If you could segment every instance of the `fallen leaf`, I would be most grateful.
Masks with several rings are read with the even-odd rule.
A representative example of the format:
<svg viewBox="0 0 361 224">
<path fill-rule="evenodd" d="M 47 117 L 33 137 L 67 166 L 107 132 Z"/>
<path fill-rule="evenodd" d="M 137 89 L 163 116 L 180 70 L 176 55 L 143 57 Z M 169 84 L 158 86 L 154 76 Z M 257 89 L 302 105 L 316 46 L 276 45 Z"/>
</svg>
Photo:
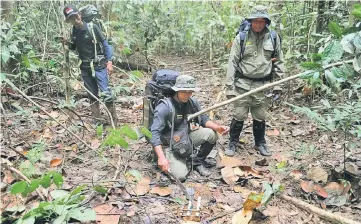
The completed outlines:
<svg viewBox="0 0 361 224">
<path fill-rule="evenodd" d="M 345 168 L 347 172 L 355 176 L 361 176 L 361 170 L 359 170 L 359 167 L 352 163 L 346 163 Z"/>
<path fill-rule="evenodd" d="M 100 147 L 101 143 L 98 139 L 93 139 L 91 142 L 91 148 L 96 149 L 98 149 Z"/>
<path fill-rule="evenodd" d="M 251 192 L 248 196 L 248 197 L 244 204 L 243 205 L 244 209 L 248 210 L 252 210 L 260 206 L 261 204 L 261 202 L 264 196 L 264 193 L 255 193 Z"/>
<path fill-rule="evenodd" d="M 267 136 L 271 136 L 269 137 L 274 136 L 279 136 L 280 132 L 276 129 L 272 130 L 269 130 L 266 132 Z"/>
<path fill-rule="evenodd" d="M 4 170 L 3 172 L 5 176 L 4 177 L 3 181 L 8 184 L 11 184 L 15 179 L 11 172 L 8 170 Z"/>
<path fill-rule="evenodd" d="M 274 217 L 278 215 L 279 213 L 279 207 L 273 206 L 268 205 L 266 209 L 262 212 L 265 216 L 272 217 Z"/>
<path fill-rule="evenodd" d="M 344 188 L 343 184 L 342 184 L 335 182 L 331 182 L 327 184 L 324 188 L 329 194 L 332 193 L 334 193 L 339 196 L 344 192 Z"/>
<path fill-rule="evenodd" d="M 136 184 L 127 184 L 126 189 L 127 192 L 131 195 L 142 195 L 147 194 L 150 189 L 150 185 L 149 187 L 150 181 L 150 179 L 146 177 L 142 177 L 140 181 Z"/>
<path fill-rule="evenodd" d="M 302 135 L 306 132 L 300 129 L 295 129 L 293 130 L 292 131 L 292 136 L 295 137 L 300 136 L 298 135 Z"/>
<path fill-rule="evenodd" d="M 247 199 L 250 194 L 253 193 L 257 193 L 255 192 L 250 190 L 239 185 L 235 185 L 233 189 L 235 192 L 240 193 L 241 193 L 243 199 Z"/>
<path fill-rule="evenodd" d="M 167 210 L 166 209 L 162 204 L 161 202 L 157 201 L 156 201 L 152 204 L 152 208 L 150 209 L 149 210 L 150 214 L 155 215 L 163 213 Z"/>
<path fill-rule="evenodd" d="M 316 190 L 317 194 L 322 197 L 325 198 L 329 197 L 328 196 L 328 193 L 327 192 L 324 188 L 319 185 L 314 185 L 314 190 Z"/>
<path fill-rule="evenodd" d="M 161 196 L 167 196 L 171 194 L 172 193 L 172 189 L 169 187 L 155 187 L 151 189 L 150 193 L 157 194 Z"/>
<path fill-rule="evenodd" d="M 277 163 L 276 167 L 278 168 L 276 169 L 281 169 L 285 167 L 287 165 L 287 161 L 285 160 L 284 160 L 279 163 Z"/>
<path fill-rule="evenodd" d="M 235 213 L 232 218 L 232 224 L 248 224 L 249 222 L 252 218 L 252 214 L 253 214 L 252 210 L 248 210 L 242 209 L 242 210 Z"/>
<path fill-rule="evenodd" d="M 120 218 L 120 215 L 122 214 L 115 214 L 113 206 L 108 204 L 102 204 L 104 205 L 100 205 L 94 208 L 95 212 L 97 213 L 96 218 L 97 223 L 102 224 L 114 223 L 118 223 Z M 113 214 L 108 214 L 108 213 L 112 213 Z"/>
<path fill-rule="evenodd" d="M 306 192 L 307 193 L 311 193 L 313 191 L 314 187 L 314 183 L 311 181 L 301 181 L 300 185 L 301 185 L 302 190 Z"/>
<path fill-rule="evenodd" d="M 55 158 L 57 159 L 52 159 L 50 162 L 50 166 L 53 167 L 59 166 L 62 162 L 62 159 L 60 158 Z"/>
<path fill-rule="evenodd" d="M 225 166 L 232 167 L 236 167 L 242 165 L 242 162 L 238 159 L 234 157 L 223 156 L 221 159 L 221 161 L 216 165 L 220 168 L 227 167 Z"/>
<path fill-rule="evenodd" d="M 222 167 L 221 172 L 223 179 L 226 183 L 230 185 L 234 185 L 239 178 L 237 175 L 236 176 L 232 167 L 227 166 L 223 168 Z"/>
<path fill-rule="evenodd" d="M 261 186 L 260 182 L 255 179 L 250 179 L 249 181 L 250 185 L 254 188 L 259 188 Z"/>
<path fill-rule="evenodd" d="M 262 178 L 264 177 L 262 173 L 253 169 L 251 166 L 240 166 L 240 169 L 245 172 L 246 172 L 246 176 L 250 176 L 250 175 L 257 178 Z"/>
<path fill-rule="evenodd" d="M 72 146 L 68 146 L 64 147 L 64 149 L 62 150 L 68 151 L 72 151 L 76 152 L 78 147 L 77 144 L 73 144 Z"/>
<path fill-rule="evenodd" d="M 246 173 L 242 171 L 239 167 L 235 167 L 234 169 L 233 167 L 234 174 L 240 177 L 242 177 L 246 176 Z"/>
<path fill-rule="evenodd" d="M 55 111 L 52 111 L 49 113 L 51 117 L 56 118 L 59 116 L 59 112 Z"/>
<path fill-rule="evenodd" d="M 273 157 L 278 161 L 276 162 L 281 162 L 287 159 L 282 155 L 279 153 L 275 153 Z"/>
<path fill-rule="evenodd" d="M 268 166 L 269 164 L 266 158 L 261 159 L 263 160 L 259 160 L 255 162 L 255 165 L 262 166 Z"/>
<path fill-rule="evenodd" d="M 131 217 L 135 215 L 137 208 L 137 207 L 133 205 L 134 206 L 129 207 L 127 214 L 128 217 Z"/>
<path fill-rule="evenodd" d="M 43 138 L 51 139 L 53 136 L 53 135 L 50 129 L 48 128 L 46 129 L 45 130 L 43 136 Z"/>
<path fill-rule="evenodd" d="M 316 182 L 322 181 L 322 182 L 326 183 L 328 178 L 328 174 L 327 173 L 323 168 L 319 167 L 313 167 L 315 168 L 311 168 L 307 173 L 307 177 L 312 180 Z"/>
<path fill-rule="evenodd" d="M 218 204 L 218 207 L 226 211 L 231 211 L 236 210 L 234 208 L 226 204 Z"/>
<path fill-rule="evenodd" d="M 301 178 L 303 175 L 301 171 L 297 170 L 293 170 L 292 172 L 291 170 L 290 176 L 294 178 L 296 180 L 302 179 Z"/>
<path fill-rule="evenodd" d="M 327 206 L 328 205 L 341 206 L 345 205 L 347 201 L 347 197 L 344 195 L 339 196 L 335 195 L 331 195 L 330 197 L 326 198 L 325 202 Z"/>
</svg>

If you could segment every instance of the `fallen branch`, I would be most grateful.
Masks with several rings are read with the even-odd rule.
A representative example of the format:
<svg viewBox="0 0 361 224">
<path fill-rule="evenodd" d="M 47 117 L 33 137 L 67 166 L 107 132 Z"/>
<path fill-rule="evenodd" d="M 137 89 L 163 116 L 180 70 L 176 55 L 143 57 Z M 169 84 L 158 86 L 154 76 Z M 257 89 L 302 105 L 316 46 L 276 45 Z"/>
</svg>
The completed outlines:
<svg viewBox="0 0 361 224">
<path fill-rule="evenodd" d="M 251 90 L 245 93 L 233 98 L 212 106 L 208 108 L 202 110 L 196 113 L 189 116 L 188 115 L 188 120 L 190 120 L 198 116 L 207 112 L 226 105 L 243 98 L 253 94 L 272 87 L 291 80 L 298 78 L 306 73 L 303 72 L 280 80 L 272 83 L 267 84 L 258 88 Z M 347 60 L 349 61 L 345 61 L 339 62 L 325 66 L 323 66 L 323 69 L 325 69 L 347 63 L 351 63 L 354 61 L 352 60 Z"/>
<path fill-rule="evenodd" d="M 291 202 L 298 207 L 306 210 L 321 217 L 322 218 L 334 223 L 353 224 L 358 224 L 361 222 L 354 221 L 342 216 L 335 214 L 329 212 L 316 207 L 298 199 L 290 197 L 286 195 L 281 195 L 280 197 L 284 200 L 288 202 Z"/>
<path fill-rule="evenodd" d="M 30 184 L 31 182 L 27 177 L 18 170 L 14 168 L 7 165 L 8 164 L 3 163 L 2 166 L 3 166 L 7 169 L 17 174 L 23 179 Z M 43 195 L 39 189 L 36 189 L 36 191 L 40 198 L 44 201 L 46 201 L 46 197 Z"/>
<path fill-rule="evenodd" d="M 64 125 L 56 119 L 52 117 L 49 113 L 38 104 L 31 99 L 23 92 L 10 81 L 11 80 L 5 79 L 6 82 L 13 88 L 17 91 L 25 98 L 30 102 L 36 106 L 53 120 L 58 124 L 64 128 L 66 130 L 72 135 L 85 145 L 86 147 L 96 152 L 93 148 L 82 139 L 70 130 Z"/>
</svg>

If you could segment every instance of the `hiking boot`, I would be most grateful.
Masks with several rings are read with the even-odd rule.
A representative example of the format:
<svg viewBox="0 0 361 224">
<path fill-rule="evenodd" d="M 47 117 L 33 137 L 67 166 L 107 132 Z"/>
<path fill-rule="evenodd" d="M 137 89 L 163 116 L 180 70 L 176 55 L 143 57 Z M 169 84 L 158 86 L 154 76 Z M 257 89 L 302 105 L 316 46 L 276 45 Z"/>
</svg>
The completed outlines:
<svg viewBox="0 0 361 224">
<path fill-rule="evenodd" d="M 253 133 L 255 142 L 255 146 L 256 150 L 260 152 L 261 155 L 266 156 L 271 156 L 272 154 L 268 149 L 266 144 L 265 135 L 265 130 L 266 126 L 265 121 L 261 121 L 253 120 Z"/>
<path fill-rule="evenodd" d="M 237 145 L 239 141 L 240 134 L 243 128 L 244 121 L 238 121 L 233 118 L 231 123 L 230 130 L 230 136 L 229 145 L 227 149 L 225 151 L 225 155 L 230 156 L 234 156 L 235 153 L 237 149 Z"/>
<path fill-rule="evenodd" d="M 195 170 L 199 172 L 198 173 L 202 176 L 208 176 L 212 173 L 203 165 L 197 165 L 199 166 L 195 166 Z"/>
<path fill-rule="evenodd" d="M 211 143 L 207 141 L 203 143 L 200 148 L 198 154 L 194 157 L 193 164 L 195 166 L 199 165 L 203 165 L 204 164 L 207 157 L 214 147 L 215 145 L 215 143 Z"/>
<path fill-rule="evenodd" d="M 106 104 L 105 102 L 106 106 L 111 114 L 114 124 L 115 127 L 117 127 L 118 123 L 117 117 L 116 110 L 114 102 L 106 102 Z"/>
<path fill-rule="evenodd" d="M 204 166 L 207 168 L 209 168 L 213 167 L 217 165 L 217 163 L 216 159 L 215 159 L 211 157 L 207 157 L 204 162 Z"/>
</svg>

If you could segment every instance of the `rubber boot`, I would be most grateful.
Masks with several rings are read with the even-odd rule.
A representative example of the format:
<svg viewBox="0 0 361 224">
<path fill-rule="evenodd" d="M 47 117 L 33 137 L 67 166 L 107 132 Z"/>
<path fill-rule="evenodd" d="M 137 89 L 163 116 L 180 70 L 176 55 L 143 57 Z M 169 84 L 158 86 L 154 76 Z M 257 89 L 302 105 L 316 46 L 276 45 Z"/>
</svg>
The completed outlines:
<svg viewBox="0 0 361 224">
<path fill-rule="evenodd" d="M 230 136 L 229 145 L 228 149 L 225 150 L 225 155 L 230 156 L 234 156 L 235 153 L 237 148 L 237 145 L 239 141 L 240 134 L 243 128 L 244 121 L 238 121 L 233 118 L 231 123 L 230 130 Z"/>
<path fill-rule="evenodd" d="M 256 150 L 260 152 L 261 155 L 266 156 L 271 156 L 272 154 L 268 149 L 266 144 L 265 135 L 265 131 L 266 125 L 265 121 L 261 121 L 253 120 L 253 133 L 255 142 L 255 146 Z"/>
<path fill-rule="evenodd" d="M 212 173 L 203 165 L 197 165 L 196 167 L 195 165 L 195 170 L 199 172 L 198 173 L 202 176 L 208 176 Z"/>
<path fill-rule="evenodd" d="M 105 103 L 107 108 L 111 114 L 115 127 L 119 126 L 118 125 L 118 121 L 117 118 L 116 109 L 114 103 L 115 102 L 109 102 Z"/>
<path fill-rule="evenodd" d="M 203 176 L 208 176 L 212 173 L 206 168 L 205 163 L 206 163 L 205 161 L 207 157 L 214 147 L 215 145 L 215 143 L 211 143 L 207 141 L 206 142 L 202 144 L 198 153 L 195 157 L 193 163 L 193 165 L 198 172 Z"/>
<path fill-rule="evenodd" d="M 100 117 L 100 108 L 99 103 L 100 102 L 96 101 L 92 103 L 91 102 L 91 107 L 92 117 L 95 118 L 94 121 L 95 124 L 98 124 L 99 122 L 99 120 L 98 120 Z"/>
</svg>

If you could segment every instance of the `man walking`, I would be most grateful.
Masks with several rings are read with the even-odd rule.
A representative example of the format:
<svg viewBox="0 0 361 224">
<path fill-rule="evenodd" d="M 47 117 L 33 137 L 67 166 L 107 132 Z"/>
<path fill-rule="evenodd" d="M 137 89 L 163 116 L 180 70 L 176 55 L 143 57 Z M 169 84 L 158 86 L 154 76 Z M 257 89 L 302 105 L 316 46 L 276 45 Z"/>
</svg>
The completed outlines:
<svg viewBox="0 0 361 224">
<path fill-rule="evenodd" d="M 77 8 L 73 5 L 69 5 L 64 8 L 63 12 L 67 22 L 73 25 L 71 37 L 71 42 L 64 41 L 68 43 L 70 50 L 77 50 L 79 56 L 81 73 L 85 86 L 94 96 L 98 97 L 98 86 L 101 92 L 101 96 L 112 116 L 115 125 L 117 125 L 117 117 L 112 95 L 109 85 L 108 75 L 112 73 L 113 69 L 111 60 L 112 56 L 112 51 L 107 41 L 98 26 L 92 23 L 86 23 L 82 18 Z M 91 105 L 92 116 L 95 118 L 100 118 L 100 113 L 99 102 L 92 96 L 88 93 Z"/>
<path fill-rule="evenodd" d="M 280 37 L 268 28 L 271 22 L 266 7 L 262 6 L 256 6 L 251 14 L 247 19 L 250 24 L 246 32 L 236 36 L 233 43 L 228 64 L 227 77 L 226 84 L 227 88 L 226 95 L 230 98 L 243 94 L 251 90 L 271 82 L 275 79 L 283 76 L 284 72 L 284 65 Z M 253 132 L 256 149 L 264 156 L 272 156 L 271 152 L 267 148 L 265 137 L 267 107 L 270 99 L 266 97 L 266 92 L 259 92 L 234 102 L 235 109 L 233 118 L 230 127 L 230 139 L 228 148 L 225 152 L 226 155 L 231 156 L 235 154 L 244 122 L 248 116 L 248 112 L 251 112 L 253 119 Z M 275 87 L 274 90 L 279 92 L 280 87 Z M 243 40 L 241 35 L 245 35 Z"/>
</svg>

